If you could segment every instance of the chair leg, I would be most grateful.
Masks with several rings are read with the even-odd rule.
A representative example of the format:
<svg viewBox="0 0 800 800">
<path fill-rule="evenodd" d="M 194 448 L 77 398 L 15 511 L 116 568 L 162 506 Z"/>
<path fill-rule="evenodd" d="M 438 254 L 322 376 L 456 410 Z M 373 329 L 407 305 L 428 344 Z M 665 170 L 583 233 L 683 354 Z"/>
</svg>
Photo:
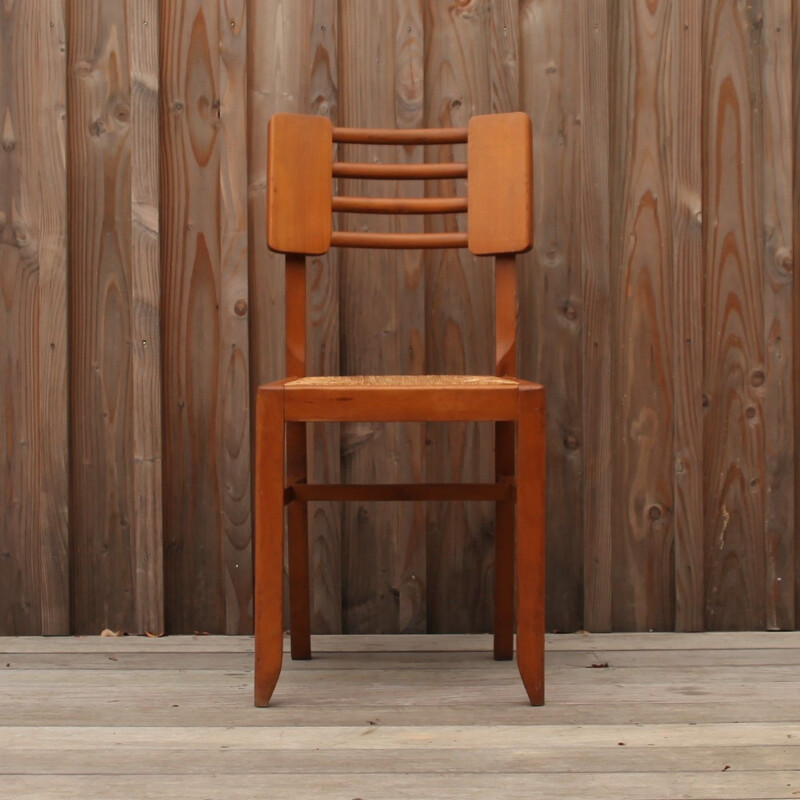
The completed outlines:
<svg viewBox="0 0 800 800">
<path fill-rule="evenodd" d="M 291 658 L 297 660 L 306 660 L 311 658 L 310 636 L 310 601 L 309 570 L 308 505 L 304 502 L 290 502 L 288 509 L 289 573 Z M 287 479 L 289 484 L 307 479 L 306 424 L 302 422 L 289 422 L 287 426 Z"/>
<path fill-rule="evenodd" d="M 261 707 L 268 705 L 280 675 L 283 651 L 283 625 L 284 459 L 285 447 L 284 424 L 284 391 L 282 386 L 260 388 L 257 399 L 255 486 L 255 596 L 254 601 L 255 623 L 255 657 L 254 704 Z"/>
<path fill-rule="evenodd" d="M 519 415 L 517 433 L 517 660 L 522 680 L 532 705 L 542 705 L 544 700 L 545 512 L 545 397 L 542 388 L 522 388 L 520 392 Z"/>
<path fill-rule="evenodd" d="M 513 658 L 514 596 L 514 527 L 515 507 L 513 502 L 497 502 L 496 507 L 495 542 L 494 632 L 494 660 L 509 660 Z M 495 481 L 514 474 L 515 427 L 513 422 L 497 422 L 495 426 Z"/>
</svg>

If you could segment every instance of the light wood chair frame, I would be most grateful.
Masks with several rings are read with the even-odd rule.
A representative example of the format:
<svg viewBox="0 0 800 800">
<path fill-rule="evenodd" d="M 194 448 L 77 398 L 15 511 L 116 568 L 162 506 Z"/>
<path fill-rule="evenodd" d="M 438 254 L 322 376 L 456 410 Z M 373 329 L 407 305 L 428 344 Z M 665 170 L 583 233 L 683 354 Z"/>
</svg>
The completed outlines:
<svg viewBox="0 0 800 800">
<path fill-rule="evenodd" d="M 515 616 L 518 669 L 532 706 L 544 704 L 545 466 L 545 394 L 543 386 L 516 378 L 517 282 L 516 255 L 532 245 L 532 168 L 530 119 L 522 113 L 472 117 L 468 128 L 397 130 L 335 128 L 323 117 L 277 113 L 270 121 L 268 179 L 268 243 L 271 249 L 286 254 L 286 374 L 293 377 L 260 386 L 257 393 L 255 472 L 255 706 L 268 706 L 279 677 L 283 661 L 284 523 L 288 517 L 288 545 L 291 653 L 293 659 L 311 658 L 308 517 L 308 501 L 490 500 L 496 503 L 494 610 L 494 658 L 513 658 Z M 382 248 L 469 248 L 473 253 L 495 257 L 495 377 L 467 382 L 432 377 L 416 383 L 397 381 L 302 380 L 306 374 L 306 256 L 326 252 L 331 246 Z M 352 485 L 307 483 L 306 423 L 337 421 L 482 421 L 495 422 L 495 483 Z M 332 230 L 333 211 L 369 213 L 467 213 L 467 233 L 355 233 Z M 468 163 L 363 164 L 332 161 L 333 143 L 418 144 L 467 144 Z M 374 198 L 332 196 L 335 177 L 399 179 L 468 178 L 468 197 Z"/>
</svg>

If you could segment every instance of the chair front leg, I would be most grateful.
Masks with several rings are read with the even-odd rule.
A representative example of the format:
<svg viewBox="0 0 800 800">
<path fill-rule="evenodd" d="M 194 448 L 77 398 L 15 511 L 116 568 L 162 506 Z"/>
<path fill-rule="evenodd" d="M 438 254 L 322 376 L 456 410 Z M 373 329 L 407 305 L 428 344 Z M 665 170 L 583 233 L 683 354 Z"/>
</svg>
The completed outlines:
<svg viewBox="0 0 800 800">
<path fill-rule="evenodd" d="M 519 414 L 517 429 L 517 665 L 531 705 L 542 705 L 544 701 L 545 558 L 545 396 L 542 387 L 520 387 Z"/>
<path fill-rule="evenodd" d="M 308 538 L 308 503 L 293 501 L 288 506 L 289 571 L 290 633 L 292 659 L 306 660 L 311 658 L 310 633 L 309 543 Z M 287 426 L 287 484 L 307 480 L 306 422 L 289 422 Z"/>
<path fill-rule="evenodd" d="M 254 704 L 261 707 L 268 705 L 280 675 L 283 652 L 283 599 L 285 431 L 283 386 L 265 386 L 258 390 L 256 426 L 255 503 L 255 597 L 254 601 L 255 623 L 255 659 Z"/>
</svg>

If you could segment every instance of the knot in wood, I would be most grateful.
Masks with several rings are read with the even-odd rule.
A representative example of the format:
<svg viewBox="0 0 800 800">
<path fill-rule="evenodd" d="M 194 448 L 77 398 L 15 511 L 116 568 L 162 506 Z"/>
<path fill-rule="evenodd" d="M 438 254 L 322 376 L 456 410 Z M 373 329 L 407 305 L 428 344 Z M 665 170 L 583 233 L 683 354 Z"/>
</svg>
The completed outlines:
<svg viewBox="0 0 800 800">
<path fill-rule="evenodd" d="M 654 503 L 648 510 L 648 516 L 651 521 L 656 521 L 661 518 L 662 514 L 662 510 L 660 506 Z"/>
<path fill-rule="evenodd" d="M 237 316 L 242 317 L 246 315 L 248 308 L 247 302 L 243 299 L 238 299 L 234 306 L 234 312 Z"/>
<path fill-rule="evenodd" d="M 793 258 L 792 251 L 786 247 L 780 247 L 775 253 L 778 269 L 785 274 L 791 274 L 793 271 Z"/>
</svg>

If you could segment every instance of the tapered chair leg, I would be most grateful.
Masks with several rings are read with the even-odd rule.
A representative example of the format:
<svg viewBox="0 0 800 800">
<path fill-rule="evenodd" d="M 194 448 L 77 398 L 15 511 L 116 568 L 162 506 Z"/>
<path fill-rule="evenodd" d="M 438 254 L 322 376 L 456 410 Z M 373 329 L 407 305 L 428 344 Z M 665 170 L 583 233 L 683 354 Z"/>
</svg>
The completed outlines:
<svg viewBox="0 0 800 800">
<path fill-rule="evenodd" d="M 255 486 L 255 547 L 254 551 L 255 573 L 255 659 L 254 702 L 256 706 L 268 706 L 281 671 L 283 650 L 283 618 L 284 462 L 285 447 L 284 424 L 284 391 L 282 386 L 259 388 L 257 400 Z"/>
<path fill-rule="evenodd" d="M 495 544 L 494 628 L 494 659 L 499 660 L 509 660 L 513 658 L 514 594 L 514 541 L 515 507 L 512 501 L 496 503 Z M 499 481 L 513 475 L 515 467 L 514 447 L 515 427 L 513 422 L 497 422 L 495 426 L 495 480 Z"/>
<path fill-rule="evenodd" d="M 545 555 L 545 391 L 538 387 L 521 387 L 517 437 L 517 663 L 524 686 L 532 705 L 544 704 Z"/>
<path fill-rule="evenodd" d="M 308 505 L 304 502 L 291 502 L 288 507 L 289 587 L 291 655 L 292 659 L 306 660 L 311 658 L 310 633 L 309 543 L 308 538 Z M 307 480 L 306 424 L 301 422 L 289 422 L 287 426 L 287 480 L 289 484 Z"/>
</svg>

